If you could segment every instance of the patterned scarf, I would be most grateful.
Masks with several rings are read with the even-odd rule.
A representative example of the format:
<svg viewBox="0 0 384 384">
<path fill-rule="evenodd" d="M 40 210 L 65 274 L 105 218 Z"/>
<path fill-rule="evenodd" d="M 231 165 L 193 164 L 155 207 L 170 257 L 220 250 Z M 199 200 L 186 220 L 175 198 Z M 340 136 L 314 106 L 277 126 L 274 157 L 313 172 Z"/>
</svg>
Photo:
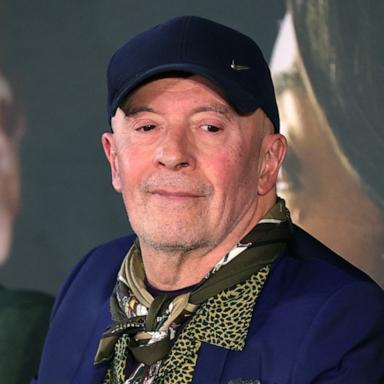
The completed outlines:
<svg viewBox="0 0 384 384">
<path fill-rule="evenodd" d="M 218 345 L 227 339 L 221 335 L 212 340 L 218 329 L 231 329 L 231 334 L 240 336 L 237 342 L 229 340 L 221 346 L 240 350 L 243 348 L 253 306 L 267 277 L 270 266 L 282 251 L 291 235 L 291 221 L 283 199 L 278 199 L 276 204 L 248 235 L 220 260 L 207 276 L 190 292 L 173 297 L 161 295 L 154 298 L 146 289 L 144 268 L 138 243 L 133 244 L 122 264 L 111 300 L 111 312 L 114 323 L 103 333 L 95 359 L 95 364 L 111 359 L 110 367 L 104 380 L 104 384 L 178 383 L 191 381 L 200 346 L 203 341 Z M 220 316 L 211 323 L 205 318 L 211 314 L 220 313 L 225 307 L 235 314 L 241 311 L 240 316 Z M 139 363 L 133 372 L 126 372 L 128 359 L 133 359 Z M 204 334 L 204 327 L 207 323 L 209 328 Z M 239 328 L 237 333 L 232 331 Z"/>
</svg>

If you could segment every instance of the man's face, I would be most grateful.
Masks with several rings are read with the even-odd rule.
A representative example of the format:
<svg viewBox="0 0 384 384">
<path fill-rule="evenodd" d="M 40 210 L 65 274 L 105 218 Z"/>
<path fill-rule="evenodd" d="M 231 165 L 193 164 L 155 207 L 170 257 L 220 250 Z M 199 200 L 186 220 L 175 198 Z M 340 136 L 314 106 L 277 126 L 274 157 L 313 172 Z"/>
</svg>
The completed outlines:
<svg viewBox="0 0 384 384">
<path fill-rule="evenodd" d="M 187 78 L 164 78 L 147 83 L 133 93 L 122 110 L 118 109 L 112 123 L 114 133 L 106 133 L 103 137 L 104 149 L 111 164 L 113 184 L 117 191 L 122 192 L 124 201 L 132 227 L 141 241 L 157 250 L 179 251 L 200 248 L 213 248 L 227 237 L 233 230 L 247 232 L 255 223 L 258 207 L 258 193 L 264 193 L 259 182 L 264 152 L 263 147 L 265 115 L 260 109 L 249 116 L 239 116 L 215 89 L 202 77 L 195 76 Z"/>
</svg>

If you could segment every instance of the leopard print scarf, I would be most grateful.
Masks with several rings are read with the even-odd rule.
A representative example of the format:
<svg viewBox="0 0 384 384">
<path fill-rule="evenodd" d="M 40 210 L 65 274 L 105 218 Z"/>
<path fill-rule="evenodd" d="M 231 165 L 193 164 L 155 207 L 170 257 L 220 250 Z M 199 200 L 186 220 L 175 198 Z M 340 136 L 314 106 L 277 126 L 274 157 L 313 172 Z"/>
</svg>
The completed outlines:
<svg viewBox="0 0 384 384">
<path fill-rule="evenodd" d="M 243 240 L 227 255 L 218 263 L 193 292 L 182 295 L 175 298 L 159 297 L 154 298 L 147 292 L 143 281 L 145 275 L 140 253 L 137 244 L 132 247 L 122 265 L 115 290 L 111 300 L 111 312 L 115 323 L 104 333 L 95 359 L 95 363 L 111 359 L 110 367 L 103 383 L 108 384 L 171 383 L 190 382 L 201 343 L 206 342 L 218 345 L 226 340 L 223 347 L 241 349 L 245 339 L 254 304 L 268 275 L 270 265 L 282 251 L 290 235 L 291 222 L 283 200 L 279 200 L 273 208 Z M 126 361 L 132 354 L 139 363 L 137 369 L 126 378 Z M 177 328 L 196 311 L 194 315 L 174 343 Z M 224 307 L 227 311 L 225 316 L 219 316 Z M 232 340 L 227 340 L 224 335 L 232 335 Z M 226 297 L 231 298 L 226 307 Z M 204 324 L 209 331 L 204 331 Z"/>
</svg>

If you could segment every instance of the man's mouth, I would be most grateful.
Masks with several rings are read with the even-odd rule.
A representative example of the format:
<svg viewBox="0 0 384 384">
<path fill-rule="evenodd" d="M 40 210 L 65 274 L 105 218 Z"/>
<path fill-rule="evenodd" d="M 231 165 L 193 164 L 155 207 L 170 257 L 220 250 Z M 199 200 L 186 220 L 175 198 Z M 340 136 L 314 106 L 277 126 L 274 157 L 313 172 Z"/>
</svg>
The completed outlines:
<svg viewBox="0 0 384 384">
<path fill-rule="evenodd" d="M 149 193 L 155 196 L 161 197 L 169 199 L 180 200 L 187 199 L 191 199 L 204 197 L 204 195 L 190 191 L 182 190 L 178 190 L 158 189 L 154 189 L 149 191 Z"/>
</svg>

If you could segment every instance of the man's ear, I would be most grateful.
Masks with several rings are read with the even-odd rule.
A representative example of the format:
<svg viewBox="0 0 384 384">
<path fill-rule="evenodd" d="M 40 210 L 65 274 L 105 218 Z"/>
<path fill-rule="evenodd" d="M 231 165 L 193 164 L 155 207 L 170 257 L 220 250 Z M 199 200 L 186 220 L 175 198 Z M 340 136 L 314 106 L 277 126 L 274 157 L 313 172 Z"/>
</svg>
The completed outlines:
<svg viewBox="0 0 384 384">
<path fill-rule="evenodd" d="M 115 145 L 115 140 L 114 134 L 110 132 L 107 132 L 103 134 L 101 139 L 104 152 L 109 163 L 110 164 L 112 180 L 112 184 L 114 188 L 117 192 L 121 192 L 121 182 L 119 168 L 118 160 Z"/>
<path fill-rule="evenodd" d="M 278 174 L 287 151 L 287 140 L 282 134 L 269 134 L 264 139 L 262 144 L 261 159 L 261 170 L 259 175 L 258 194 L 263 195 L 267 194 L 270 190 L 274 189 L 276 185 Z"/>
</svg>

